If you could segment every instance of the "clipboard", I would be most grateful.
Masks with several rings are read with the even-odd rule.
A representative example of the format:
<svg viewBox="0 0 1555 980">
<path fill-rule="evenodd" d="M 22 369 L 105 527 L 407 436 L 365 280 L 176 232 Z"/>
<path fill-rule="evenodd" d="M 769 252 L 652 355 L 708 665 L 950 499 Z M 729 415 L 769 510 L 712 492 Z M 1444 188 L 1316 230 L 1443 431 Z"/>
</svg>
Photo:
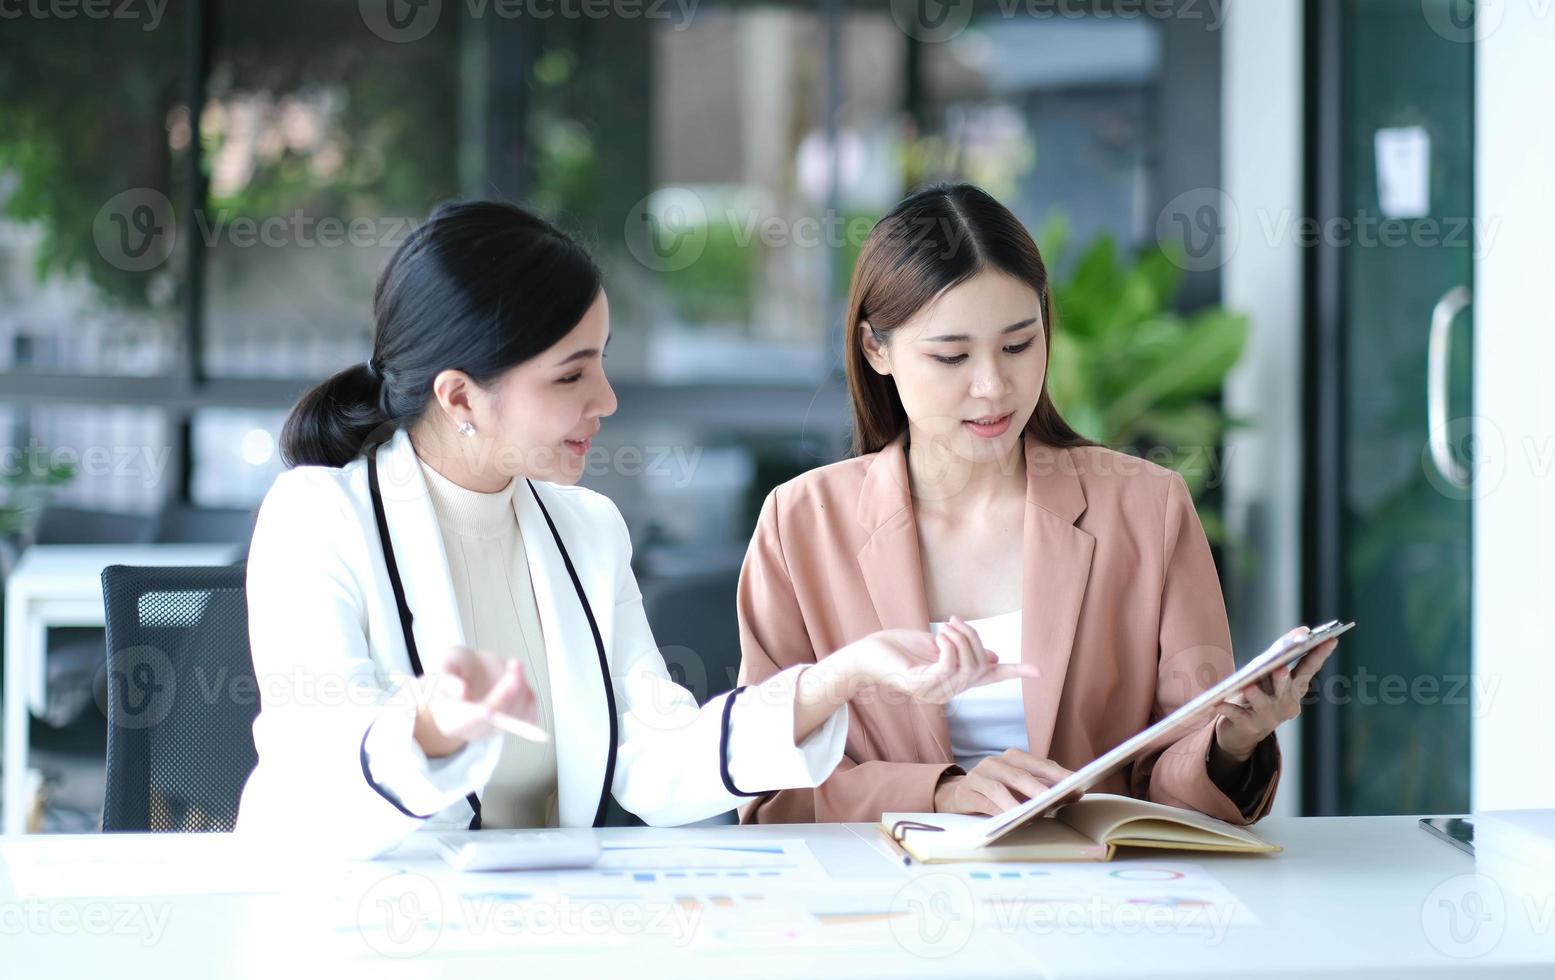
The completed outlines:
<svg viewBox="0 0 1555 980">
<path fill-rule="evenodd" d="M 1294 664 L 1315 648 L 1353 628 L 1355 623 L 1332 620 L 1298 637 L 1283 637 L 1240 669 L 1204 691 L 1171 714 L 1115 747 L 1037 796 L 1003 813 L 986 818 L 973 828 L 948 832 L 968 836 L 961 843 L 970 848 L 988 846 L 1032 820 L 1041 818 L 1076 791 L 1084 792 L 1150 749 L 1173 740 L 1179 730 L 1200 719 L 1242 688 L 1261 681 L 1283 666 Z"/>
</svg>

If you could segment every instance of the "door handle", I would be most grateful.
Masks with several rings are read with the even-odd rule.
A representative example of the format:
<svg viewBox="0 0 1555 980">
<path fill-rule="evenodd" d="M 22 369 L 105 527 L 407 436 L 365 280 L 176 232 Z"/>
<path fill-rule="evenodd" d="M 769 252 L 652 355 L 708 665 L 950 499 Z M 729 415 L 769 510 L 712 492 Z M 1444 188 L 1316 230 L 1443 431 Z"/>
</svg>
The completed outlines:
<svg viewBox="0 0 1555 980">
<path fill-rule="evenodd" d="M 1451 338 L 1454 320 L 1471 304 L 1471 293 L 1467 286 L 1460 285 L 1448 290 L 1433 307 L 1428 341 L 1427 386 L 1428 440 L 1433 463 L 1443 478 L 1459 488 L 1468 488 L 1472 474 L 1454 457 L 1448 435 L 1447 419 Z"/>
</svg>

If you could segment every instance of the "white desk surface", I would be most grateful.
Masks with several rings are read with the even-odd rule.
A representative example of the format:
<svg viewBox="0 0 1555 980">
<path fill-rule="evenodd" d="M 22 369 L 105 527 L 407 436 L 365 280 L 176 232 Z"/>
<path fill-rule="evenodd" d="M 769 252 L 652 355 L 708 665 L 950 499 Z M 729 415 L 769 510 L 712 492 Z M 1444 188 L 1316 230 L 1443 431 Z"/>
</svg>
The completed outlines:
<svg viewBox="0 0 1555 980">
<path fill-rule="evenodd" d="M 230 563 L 242 550 L 242 544 L 122 544 L 35 545 L 23 552 L 8 582 L 8 587 L 20 589 L 29 594 L 43 593 L 51 598 L 84 596 L 102 601 L 100 574 L 109 565 L 155 566 L 218 565 Z"/>
<path fill-rule="evenodd" d="M 408 955 L 385 955 L 354 932 L 335 934 L 332 918 L 349 902 L 262 861 L 284 888 L 250 894 L 218 894 L 212 869 L 239 857 L 232 835 L 48 836 L 0 838 L 0 956 L 7 977 L 287 977 L 285 970 L 306 970 L 297 977 L 571 977 L 767 977 L 887 976 L 956 977 L 1458 976 L 1478 975 L 1555 977 L 1555 892 L 1530 901 L 1475 872 L 1473 859 L 1419 830 L 1414 817 L 1265 819 L 1257 830 L 1286 849 L 1279 855 L 1241 857 L 1154 852 L 1123 860 L 1140 863 L 1198 863 L 1241 900 L 1261 924 L 1229 927 L 1215 939 L 1201 932 L 1028 928 L 972 923 L 957 910 L 913 924 L 947 935 L 949 955 L 895 926 L 873 925 L 875 939 L 834 947 L 695 948 L 658 937 L 571 939 L 563 947 L 512 938 L 478 950 L 431 947 Z M 869 824 L 601 830 L 610 840 L 804 839 L 833 880 L 819 889 L 879 895 L 878 907 L 900 907 L 904 886 L 928 887 L 944 867 L 902 866 Z M 152 886 L 137 895 L 114 883 L 94 860 L 152 861 L 175 840 L 207 884 L 180 888 L 177 869 L 164 863 Z M 10 870 L 42 855 L 56 857 L 80 897 L 34 898 L 18 895 Z M 372 883 L 410 872 L 447 882 L 442 862 L 400 859 L 338 866 L 327 873 L 356 876 L 353 895 L 372 895 Z"/>
</svg>

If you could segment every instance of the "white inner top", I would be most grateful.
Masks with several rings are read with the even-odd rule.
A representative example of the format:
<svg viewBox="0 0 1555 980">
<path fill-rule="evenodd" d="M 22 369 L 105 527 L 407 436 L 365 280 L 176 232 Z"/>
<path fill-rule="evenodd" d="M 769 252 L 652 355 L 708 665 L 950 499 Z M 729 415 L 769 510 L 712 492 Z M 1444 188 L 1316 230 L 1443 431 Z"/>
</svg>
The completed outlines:
<svg viewBox="0 0 1555 980">
<path fill-rule="evenodd" d="M 513 495 L 521 484 L 516 479 L 500 492 L 484 493 L 460 487 L 420 460 L 442 534 L 467 645 L 521 661 L 539 701 L 539 725 L 553 735 L 553 741 L 540 744 L 505 735 L 497 769 L 481 793 L 483 828 L 553 827 L 558 825 L 555 732 L 545 642 L 529 573 L 527 554 L 514 507 Z"/>
<path fill-rule="evenodd" d="M 1011 679 L 969 689 L 955 697 L 945 706 L 952 756 L 957 765 L 969 772 L 982 760 L 1011 748 L 1030 751 L 1020 679 Z M 985 649 L 996 654 L 1000 663 L 1020 663 L 1022 612 L 1017 609 L 1006 614 L 965 621 L 975 629 Z M 930 628 L 936 635 L 945 624 L 933 621 Z"/>
</svg>

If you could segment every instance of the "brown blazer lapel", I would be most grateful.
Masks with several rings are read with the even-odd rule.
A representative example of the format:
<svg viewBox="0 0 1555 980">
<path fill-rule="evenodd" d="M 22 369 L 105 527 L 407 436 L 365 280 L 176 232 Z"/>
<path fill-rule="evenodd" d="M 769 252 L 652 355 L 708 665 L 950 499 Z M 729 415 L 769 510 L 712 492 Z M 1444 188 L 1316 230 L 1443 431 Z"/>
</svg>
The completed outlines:
<svg viewBox="0 0 1555 980">
<path fill-rule="evenodd" d="M 929 630 L 929 621 L 919 542 L 911 500 L 903 438 L 899 437 L 877 454 L 865 476 L 856 513 L 862 527 L 873 529 L 856 555 L 859 567 L 882 629 Z M 918 747 L 917 761 L 951 762 L 949 734 L 945 711 L 942 705 L 918 703 L 904 706 L 918 715 L 912 734 Z"/>
<path fill-rule="evenodd" d="M 1095 545 L 1095 537 L 1073 524 L 1087 506 L 1071 453 L 1036 444 L 1027 438 L 1027 497 L 1023 538 L 1022 627 L 1022 662 L 1038 665 L 1042 676 L 1021 681 L 1030 752 L 1039 757 L 1048 757 Z"/>
<path fill-rule="evenodd" d="M 1042 676 L 1021 682 L 1030 752 L 1042 758 L 1049 752 L 1095 546 L 1094 537 L 1073 523 L 1085 511 L 1085 498 L 1071 453 L 1026 440 L 1027 494 L 1023 536 L 1022 661 L 1038 665 Z M 882 628 L 928 629 L 927 599 L 906 464 L 905 439 L 900 437 L 877 454 L 864 479 L 857 515 L 863 527 L 874 529 L 858 553 L 858 564 Z M 916 704 L 919 722 L 914 733 L 922 761 L 952 761 L 945 708 L 939 705 Z"/>
</svg>

